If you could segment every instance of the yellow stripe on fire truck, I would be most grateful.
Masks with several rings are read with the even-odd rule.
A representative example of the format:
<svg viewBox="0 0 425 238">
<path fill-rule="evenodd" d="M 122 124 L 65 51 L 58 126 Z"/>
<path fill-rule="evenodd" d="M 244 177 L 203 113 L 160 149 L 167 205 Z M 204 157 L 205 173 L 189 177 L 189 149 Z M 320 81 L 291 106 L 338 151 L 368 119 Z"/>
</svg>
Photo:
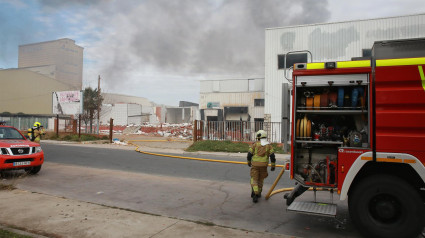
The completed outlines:
<svg viewBox="0 0 425 238">
<path fill-rule="evenodd" d="M 395 59 L 388 59 L 376 60 L 376 65 L 377 67 L 390 66 L 398 66 L 417 65 L 421 65 L 425 64 L 425 57 L 420 57 L 418 58 L 413 58 Z"/>
</svg>

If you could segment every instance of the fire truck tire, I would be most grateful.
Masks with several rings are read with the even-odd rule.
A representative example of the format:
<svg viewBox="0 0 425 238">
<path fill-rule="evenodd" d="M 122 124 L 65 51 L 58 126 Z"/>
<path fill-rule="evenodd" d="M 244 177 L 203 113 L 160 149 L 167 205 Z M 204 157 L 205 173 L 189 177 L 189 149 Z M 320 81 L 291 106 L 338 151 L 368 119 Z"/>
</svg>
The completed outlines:
<svg viewBox="0 0 425 238">
<path fill-rule="evenodd" d="M 350 217 L 362 235 L 366 237 L 383 237 L 387 238 L 412 237 L 417 237 L 423 229 L 425 224 L 425 205 L 419 193 L 415 188 L 405 181 L 398 177 L 390 175 L 375 175 L 364 179 L 357 184 L 353 191 L 350 192 L 348 201 Z"/>
<path fill-rule="evenodd" d="M 30 167 L 29 168 L 25 168 L 25 172 L 29 173 L 27 174 L 31 174 L 33 175 L 38 173 L 41 169 L 41 164 L 40 166 Z"/>
</svg>

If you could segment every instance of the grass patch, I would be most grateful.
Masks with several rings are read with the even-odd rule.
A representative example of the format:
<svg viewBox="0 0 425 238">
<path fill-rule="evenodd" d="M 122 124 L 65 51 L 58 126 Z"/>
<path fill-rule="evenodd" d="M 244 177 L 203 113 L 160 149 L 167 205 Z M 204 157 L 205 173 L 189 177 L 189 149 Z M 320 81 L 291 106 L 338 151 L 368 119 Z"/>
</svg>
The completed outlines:
<svg viewBox="0 0 425 238">
<path fill-rule="evenodd" d="M 51 133 L 47 133 L 42 139 L 56 140 L 63 141 L 74 141 L 78 142 L 85 141 L 106 140 L 110 139 L 106 135 L 100 136 L 88 134 L 81 134 L 81 136 L 79 139 L 78 134 L 59 134 L 59 137 L 56 133 L 52 132 L 49 132 Z"/>
<path fill-rule="evenodd" d="M 13 190 L 17 188 L 13 185 L 11 184 L 10 184 L 0 184 L 0 190 Z"/>
<path fill-rule="evenodd" d="M 15 233 L 7 230 L 1 229 L 0 230 L 0 238 L 31 238 L 31 236 L 28 236 Z"/>
<path fill-rule="evenodd" d="M 186 149 L 186 151 L 191 152 L 201 151 L 216 152 L 228 152 L 235 153 L 239 152 L 243 153 L 247 153 L 251 144 L 251 143 L 238 142 L 226 141 L 213 141 L 208 140 L 204 141 L 198 141 L 194 143 Z M 271 144 L 274 149 L 275 153 L 281 154 L 284 153 L 281 145 L 274 143 Z"/>
</svg>

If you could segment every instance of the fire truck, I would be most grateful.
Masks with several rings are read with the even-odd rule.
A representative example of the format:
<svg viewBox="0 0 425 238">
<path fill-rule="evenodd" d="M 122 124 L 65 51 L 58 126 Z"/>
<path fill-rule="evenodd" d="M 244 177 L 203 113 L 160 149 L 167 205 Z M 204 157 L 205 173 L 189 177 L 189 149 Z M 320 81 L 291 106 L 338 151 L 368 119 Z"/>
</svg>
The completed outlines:
<svg viewBox="0 0 425 238">
<path fill-rule="evenodd" d="M 340 200 L 348 199 L 348 206 L 351 219 L 362 235 L 370 237 L 417 237 L 425 227 L 425 79 L 424 73 L 425 63 L 425 38 L 374 42 L 370 58 L 343 62 L 297 63 L 293 65 L 292 80 L 292 108 L 290 177 L 298 182 L 293 191 L 285 195 L 287 210 L 317 215 L 336 216 L 337 205 L 332 202 L 326 203 L 316 201 L 316 191 L 321 190 L 339 193 Z M 314 191 L 315 201 L 310 202 L 294 200 L 309 189 Z"/>
</svg>

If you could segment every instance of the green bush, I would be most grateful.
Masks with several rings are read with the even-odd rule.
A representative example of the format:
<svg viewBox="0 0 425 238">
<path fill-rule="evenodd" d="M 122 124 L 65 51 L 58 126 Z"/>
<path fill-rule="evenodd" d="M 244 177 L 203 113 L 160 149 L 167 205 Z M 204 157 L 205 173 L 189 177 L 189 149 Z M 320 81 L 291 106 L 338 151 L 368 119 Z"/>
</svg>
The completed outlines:
<svg viewBox="0 0 425 238">
<path fill-rule="evenodd" d="M 225 141 L 216 141 L 206 140 L 204 141 L 198 141 L 194 143 L 186 149 L 186 151 L 191 152 L 201 151 L 220 152 L 231 152 L 235 153 L 239 152 L 243 153 L 247 153 L 249 149 L 249 147 L 252 143 L 239 142 Z M 270 144 L 273 146 L 275 153 L 279 153 L 279 154 L 283 153 L 283 149 L 281 145 L 274 143 Z"/>
<path fill-rule="evenodd" d="M 78 141 L 76 142 L 83 141 L 88 141 L 103 140 L 107 140 L 108 138 L 109 137 L 104 135 L 99 137 L 95 135 L 87 134 L 81 134 L 81 136 L 79 139 L 78 134 L 69 134 L 61 135 L 61 133 L 58 137 L 57 134 L 53 132 L 50 132 L 41 138 L 44 139 L 54 140 L 65 141 Z"/>
</svg>

